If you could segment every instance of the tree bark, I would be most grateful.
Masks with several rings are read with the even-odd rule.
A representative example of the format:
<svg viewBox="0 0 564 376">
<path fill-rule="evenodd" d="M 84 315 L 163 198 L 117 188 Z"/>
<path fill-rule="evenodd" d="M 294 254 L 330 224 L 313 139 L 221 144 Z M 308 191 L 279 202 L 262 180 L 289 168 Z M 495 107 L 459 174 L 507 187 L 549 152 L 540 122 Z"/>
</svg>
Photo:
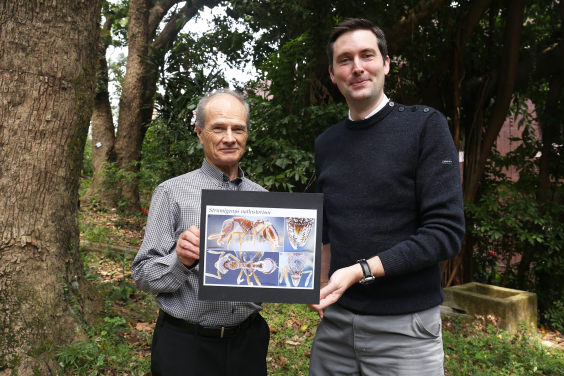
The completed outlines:
<svg viewBox="0 0 564 376">
<path fill-rule="evenodd" d="M 94 107 L 91 121 L 92 133 L 92 161 L 93 173 L 92 182 L 84 197 L 90 199 L 96 197 L 100 198 L 112 206 L 117 206 L 112 194 L 106 194 L 106 189 L 103 176 L 104 167 L 104 163 L 116 161 L 114 145 L 115 141 L 115 132 L 108 88 L 109 81 L 108 76 L 108 67 L 106 57 L 106 53 L 108 46 L 108 41 L 101 38 L 99 46 L 99 50 L 97 70 L 97 77 L 96 94 L 94 100 Z M 102 30 L 111 31 L 112 18 L 108 17 Z"/>
<path fill-rule="evenodd" d="M 389 56 L 393 56 L 405 38 L 412 33 L 413 29 L 432 17 L 437 10 L 446 3 L 446 0 L 420 0 L 417 6 L 409 11 L 407 16 L 403 17 L 390 28 L 386 32 L 386 39 L 388 43 L 388 52 Z"/>
<path fill-rule="evenodd" d="M 550 189 L 550 156 L 555 133 L 559 124 L 560 114 L 558 113 L 559 107 L 560 92 L 562 81 L 562 73 L 553 76 L 550 82 L 545 106 L 539 118 L 542 131 L 542 152 L 539 161 L 539 169 L 536 200 L 539 202 L 539 212 L 544 213 L 545 209 L 544 205 L 548 200 Z M 535 249 L 531 244 L 527 244 L 524 249 L 517 271 L 517 284 L 520 289 L 525 288 L 526 277 L 533 259 Z M 541 225 L 534 225 L 533 231 L 539 231 Z"/>
<path fill-rule="evenodd" d="M 147 55 L 148 47 L 148 26 L 149 6 L 147 0 L 131 0 L 129 6 L 128 44 L 129 50 L 123 87 L 119 107 L 118 127 L 115 144 L 118 167 L 126 171 L 135 173 L 139 172 L 139 166 L 131 164 L 141 160 L 142 134 L 142 118 L 141 113 L 143 104 L 144 86 L 144 80 L 143 76 L 146 72 L 145 66 L 139 55 Z M 122 188 L 123 198 L 129 202 L 129 206 L 132 211 L 140 211 L 138 184 L 124 183 Z"/>
<path fill-rule="evenodd" d="M 508 4 L 501 66 L 498 80 L 496 97 L 486 130 L 483 132 L 483 118 L 484 106 L 491 90 L 491 76 L 486 77 L 482 83 L 482 91 L 477 100 L 476 110 L 467 134 L 464 163 L 463 194 L 464 203 L 471 203 L 475 201 L 479 183 L 492 147 L 507 116 L 513 95 L 517 76 L 521 29 L 523 25 L 524 5 L 524 0 L 515 0 Z M 448 271 L 456 275 L 443 276 L 443 281 L 447 281 L 446 286 L 471 282 L 472 278 L 473 250 L 471 234 L 467 234 L 463 242 L 463 246 L 459 255 L 451 261 L 452 265 Z"/>
<path fill-rule="evenodd" d="M 525 0 L 514 0 L 509 3 L 507 10 L 507 17 L 504 35 L 504 42 L 501 66 L 497 87 L 496 97 L 486 130 L 481 143 L 482 143 L 479 157 L 472 174 L 464 182 L 464 202 L 474 202 L 482 175 L 492 148 L 507 116 L 513 95 L 517 76 L 520 41 L 521 32 L 524 20 L 523 20 Z"/>
<path fill-rule="evenodd" d="M 6 0 L 0 3 L 0 132 L 0 334 L 0 375 L 40 375 L 56 374 L 58 366 L 48 355 L 49 349 L 75 338 L 75 329 L 95 312 L 97 296 L 86 280 L 79 251 L 78 204 L 78 188 L 84 148 L 93 105 L 100 11 L 100 0 L 84 1 L 66 0 L 37 2 Z M 70 287 L 76 275 L 78 290 Z"/>
<path fill-rule="evenodd" d="M 152 55 L 147 46 L 150 44 L 158 50 L 170 49 L 180 31 L 191 18 L 197 14 L 198 10 L 205 6 L 212 7 L 218 5 L 220 0 L 202 0 L 189 2 L 180 10 L 174 14 L 160 33 L 155 37 L 157 28 L 162 19 L 173 6 L 181 0 L 161 0 L 151 8 L 146 0 L 131 0 L 129 8 L 129 52 L 119 112 L 118 129 L 115 145 L 118 167 L 137 174 L 141 165 L 133 163 L 141 161 L 141 150 L 143 141 L 148 125 L 152 118 L 154 97 L 156 91 L 158 76 L 149 73 L 139 55 Z M 139 188 L 137 184 L 124 184 L 123 191 L 124 200 L 128 201 L 130 210 L 135 211 L 140 210 L 139 199 Z"/>
</svg>

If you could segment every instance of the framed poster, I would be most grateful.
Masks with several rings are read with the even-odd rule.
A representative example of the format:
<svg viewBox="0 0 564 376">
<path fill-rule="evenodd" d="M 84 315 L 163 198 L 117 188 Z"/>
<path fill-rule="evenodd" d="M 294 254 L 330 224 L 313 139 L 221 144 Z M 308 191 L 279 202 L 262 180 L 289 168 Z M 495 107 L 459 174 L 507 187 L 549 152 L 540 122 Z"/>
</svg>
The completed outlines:
<svg viewBox="0 0 564 376">
<path fill-rule="evenodd" d="M 321 241 L 323 210 L 323 194 L 210 190 L 202 190 L 201 210 L 199 286 L 199 299 L 206 300 L 267 302 L 290 303 L 319 303 L 321 252 Z"/>
</svg>

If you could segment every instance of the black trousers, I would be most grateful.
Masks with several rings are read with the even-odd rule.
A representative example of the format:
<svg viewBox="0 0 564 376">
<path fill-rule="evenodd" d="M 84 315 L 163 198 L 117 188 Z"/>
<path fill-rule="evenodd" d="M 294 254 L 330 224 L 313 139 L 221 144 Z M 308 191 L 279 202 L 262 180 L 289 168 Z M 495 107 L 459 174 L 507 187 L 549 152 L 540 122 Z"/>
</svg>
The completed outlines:
<svg viewBox="0 0 564 376">
<path fill-rule="evenodd" d="M 270 333 L 267 323 L 259 314 L 253 321 L 248 328 L 235 337 L 222 339 L 197 335 L 171 325 L 159 317 L 153 334 L 151 368 L 152 376 L 242 376 L 263 376 L 267 375 L 266 359 L 268 348 Z"/>
</svg>

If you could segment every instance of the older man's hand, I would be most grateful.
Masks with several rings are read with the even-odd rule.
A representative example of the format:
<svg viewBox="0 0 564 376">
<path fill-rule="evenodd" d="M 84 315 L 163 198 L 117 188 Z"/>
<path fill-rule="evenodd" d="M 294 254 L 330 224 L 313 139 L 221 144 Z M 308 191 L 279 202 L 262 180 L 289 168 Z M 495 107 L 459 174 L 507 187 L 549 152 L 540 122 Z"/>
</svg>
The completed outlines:
<svg viewBox="0 0 564 376">
<path fill-rule="evenodd" d="M 177 242 L 176 251 L 179 259 L 185 266 L 190 267 L 199 259 L 200 231 L 197 227 L 193 226 L 187 230 L 180 234 L 180 236 Z"/>
</svg>

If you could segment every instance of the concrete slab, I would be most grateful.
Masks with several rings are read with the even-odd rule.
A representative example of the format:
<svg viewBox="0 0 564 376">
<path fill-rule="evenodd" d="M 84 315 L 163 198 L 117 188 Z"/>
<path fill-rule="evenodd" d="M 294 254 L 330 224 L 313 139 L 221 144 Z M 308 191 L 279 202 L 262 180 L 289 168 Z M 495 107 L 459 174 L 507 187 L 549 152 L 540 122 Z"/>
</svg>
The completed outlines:
<svg viewBox="0 0 564 376">
<path fill-rule="evenodd" d="M 518 322 L 524 322 L 536 329 L 537 321 L 537 294 L 524 291 L 509 289 L 496 286 L 488 285 L 472 282 L 472 283 L 451 287 L 443 289 L 445 299 L 443 306 L 465 311 L 471 315 L 481 315 L 488 319 L 489 314 L 500 320 L 500 328 L 512 333 L 518 329 Z"/>
</svg>

